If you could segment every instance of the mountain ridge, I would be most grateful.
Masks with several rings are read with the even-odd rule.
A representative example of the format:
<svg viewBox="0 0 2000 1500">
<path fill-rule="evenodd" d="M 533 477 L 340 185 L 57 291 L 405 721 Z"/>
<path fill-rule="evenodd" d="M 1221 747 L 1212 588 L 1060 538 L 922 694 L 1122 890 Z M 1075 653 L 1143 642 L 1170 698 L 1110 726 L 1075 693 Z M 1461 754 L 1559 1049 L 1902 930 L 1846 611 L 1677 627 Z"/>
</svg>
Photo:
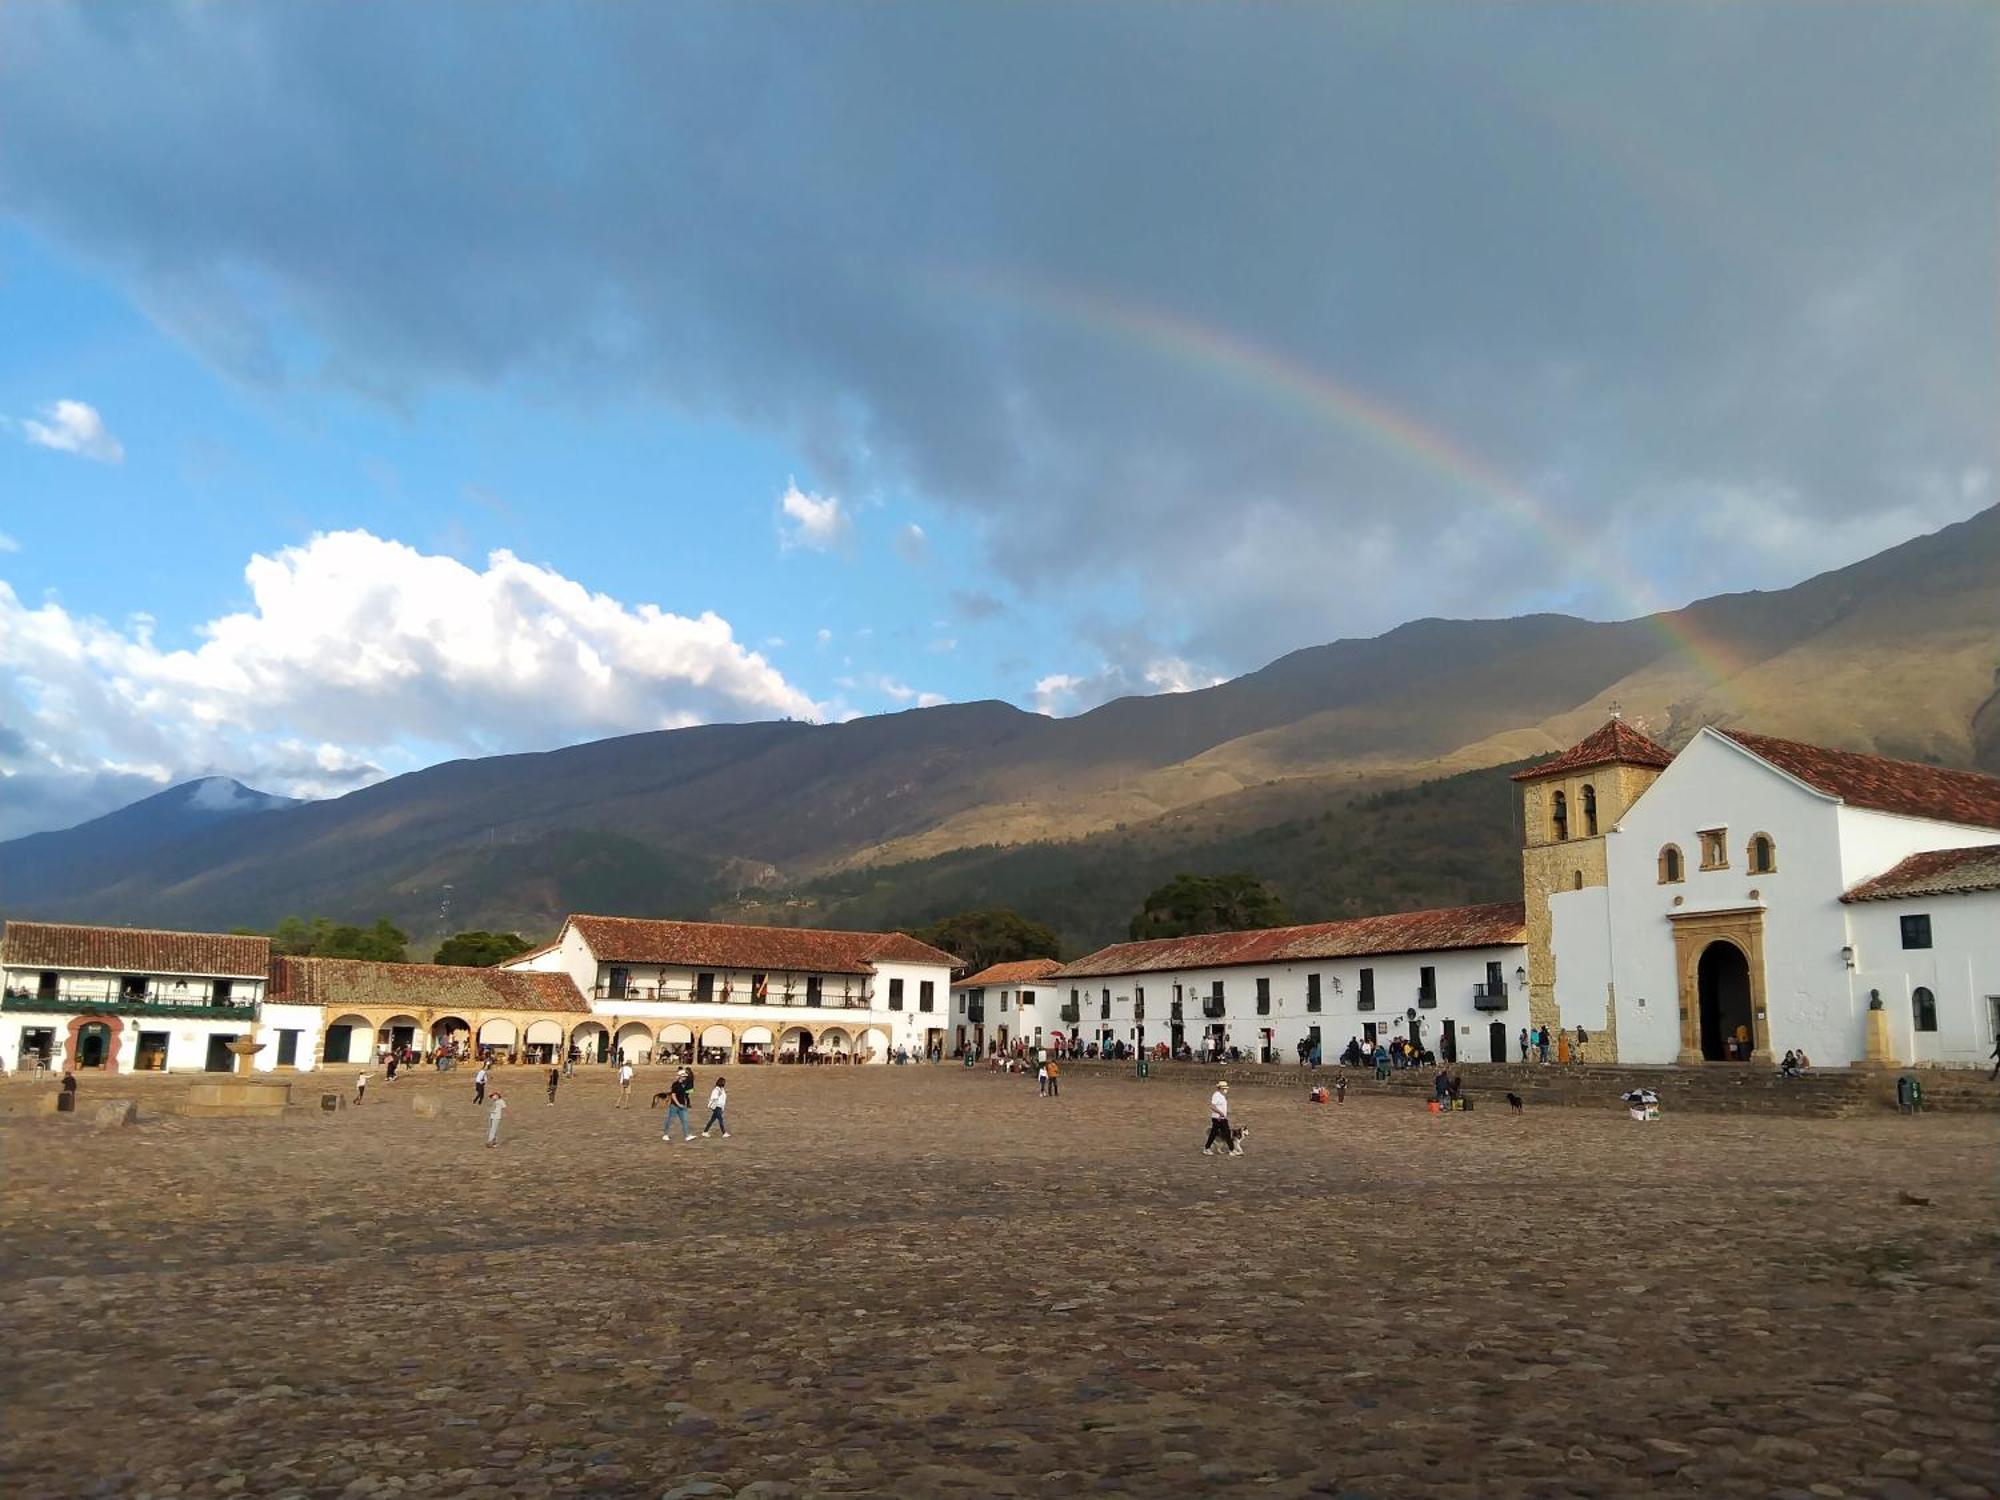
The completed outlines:
<svg viewBox="0 0 2000 1500">
<path fill-rule="evenodd" d="M 223 817 L 176 834 L 117 840 L 101 827 L 157 797 L 73 829 L 0 843 L 0 908 L 9 914 L 148 921 L 195 926 L 266 925 L 293 910 L 366 920 L 385 912 L 419 935 L 436 930 L 445 885 L 451 925 L 550 930 L 566 908 L 691 915 L 784 899 L 848 872 L 909 870 L 958 851 L 1074 844 L 1145 830 L 1149 850 L 1170 852 L 1177 837 L 1253 853 L 1257 831 L 1307 823 L 1320 809 L 1557 750 L 1598 725 L 1614 705 L 1672 746 L 1706 723 L 1746 726 L 1821 743 L 1969 766 L 2000 759 L 2000 507 L 1788 588 L 1715 595 L 1658 615 L 1604 623 L 1551 612 L 1473 622 L 1426 617 L 1374 636 L 1299 648 L 1238 679 L 1185 693 L 1121 699 L 1057 720 L 991 698 L 822 725 L 780 720 L 639 733 L 560 749 L 444 762 L 272 818 Z M 1449 891 L 1466 886 L 1440 853 L 1415 842 L 1405 853 Z M 888 916 L 925 905 L 915 889 L 869 907 Z"/>
</svg>

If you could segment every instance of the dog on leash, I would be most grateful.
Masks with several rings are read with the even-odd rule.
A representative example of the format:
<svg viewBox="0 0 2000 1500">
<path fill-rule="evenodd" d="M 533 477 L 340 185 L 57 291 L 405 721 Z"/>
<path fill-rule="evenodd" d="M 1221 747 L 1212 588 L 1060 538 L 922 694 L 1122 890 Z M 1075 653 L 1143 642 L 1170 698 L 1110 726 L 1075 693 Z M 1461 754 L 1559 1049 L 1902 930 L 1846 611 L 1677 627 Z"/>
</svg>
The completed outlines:
<svg viewBox="0 0 2000 1500">
<path fill-rule="evenodd" d="M 1511 1111 L 1518 1113 L 1522 1112 L 1525 1103 L 1519 1095 L 1509 1091 L 1505 1096 Z"/>
<path fill-rule="evenodd" d="M 651 1107 L 657 1108 L 671 1101 L 671 1091 L 659 1091 L 652 1096 Z"/>
</svg>

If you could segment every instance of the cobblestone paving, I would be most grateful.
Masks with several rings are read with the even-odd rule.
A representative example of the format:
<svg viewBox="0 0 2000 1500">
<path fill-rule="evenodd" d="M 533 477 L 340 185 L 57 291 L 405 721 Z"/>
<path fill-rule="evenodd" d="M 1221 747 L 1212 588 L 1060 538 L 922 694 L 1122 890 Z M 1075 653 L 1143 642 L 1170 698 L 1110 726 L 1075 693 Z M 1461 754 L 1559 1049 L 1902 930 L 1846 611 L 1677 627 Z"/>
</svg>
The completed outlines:
<svg viewBox="0 0 2000 1500">
<path fill-rule="evenodd" d="M 1433 1115 L 1373 1098 L 1334 1108 L 1244 1089 L 1247 1157 L 1204 1159 L 1205 1094 L 1189 1087 L 1098 1081 L 1043 1104 L 1030 1083 L 949 1069 L 732 1072 L 733 1139 L 662 1146 L 657 1111 L 615 1109 L 607 1077 L 575 1080 L 549 1108 L 532 1078 L 502 1078 L 514 1108 L 490 1152 L 464 1075 L 373 1084 L 367 1108 L 273 1123 L 160 1120 L 100 1132 L 69 1118 L 0 1120 L 0 1277 L 5 1277 L 0 1486 L 9 1496 L 708 1496 L 763 1500 L 822 1495 L 1862 1496 L 1970 1500 L 2000 1492 L 1994 1424 L 2000 1147 L 1990 1118 L 1668 1119 L 1641 1127 L 1610 1108 Z M 436 1120 L 412 1111 L 420 1089 L 446 1096 Z"/>
</svg>

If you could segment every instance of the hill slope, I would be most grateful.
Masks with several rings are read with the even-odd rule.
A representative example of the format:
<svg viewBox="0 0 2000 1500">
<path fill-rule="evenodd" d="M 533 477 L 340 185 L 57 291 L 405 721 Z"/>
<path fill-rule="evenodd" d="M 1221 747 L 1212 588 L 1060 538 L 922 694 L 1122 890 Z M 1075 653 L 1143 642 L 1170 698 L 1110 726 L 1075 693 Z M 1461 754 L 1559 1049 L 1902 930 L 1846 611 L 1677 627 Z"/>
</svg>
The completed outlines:
<svg viewBox="0 0 2000 1500">
<path fill-rule="evenodd" d="M 1605 624 L 1552 615 L 1485 621 L 1420 620 L 1379 636 L 1299 650 L 1237 680 L 1192 693 L 1120 700 L 1069 720 L 1050 720 L 995 701 L 952 705 L 828 725 L 760 722 L 635 735 L 550 752 L 445 763 L 328 801 L 158 830 L 144 810 L 182 788 L 75 829 L 0 844 L 0 907 L 5 913 L 210 926 L 270 923 L 291 910 L 363 919 L 387 912 L 421 938 L 437 930 L 443 886 L 452 886 L 450 925 L 549 930 L 565 909 L 674 913 L 742 906 L 915 919 L 946 888 L 958 904 L 1053 888 L 1020 872 L 1121 847 L 1146 870 L 1192 861 L 1282 865 L 1285 841 L 1358 796 L 1551 752 L 1596 726 L 1613 704 L 1672 745 L 1708 721 L 1951 764 L 2000 764 L 2000 507 L 1784 591 L 1715 596 L 1666 615 Z M 1305 873 L 1286 876 L 1299 915 L 1484 893 L 1441 830 L 1392 822 L 1371 834 L 1394 855 L 1340 891 L 1305 897 Z"/>
</svg>

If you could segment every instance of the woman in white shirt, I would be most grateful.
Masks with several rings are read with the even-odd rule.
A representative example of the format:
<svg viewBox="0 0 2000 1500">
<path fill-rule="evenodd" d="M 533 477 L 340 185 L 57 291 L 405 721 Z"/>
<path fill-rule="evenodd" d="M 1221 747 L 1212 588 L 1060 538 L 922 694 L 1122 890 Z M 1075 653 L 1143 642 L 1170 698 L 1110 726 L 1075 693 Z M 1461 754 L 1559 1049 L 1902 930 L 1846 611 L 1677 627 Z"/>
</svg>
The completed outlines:
<svg viewBox="0 0 2000 1500">
<path fill-rule="evenodd" d="M 703 1138 L 707 1138 L 711 1127 L 720 1128 L 721 1137 L 725 1139 L 729 1138 L 724 1112 L 726 1107 L 727 1098 L 724 1078 L 719 1074 L 708 1097 L 710 1114 L 701 1134 Z"/>
</svg>

